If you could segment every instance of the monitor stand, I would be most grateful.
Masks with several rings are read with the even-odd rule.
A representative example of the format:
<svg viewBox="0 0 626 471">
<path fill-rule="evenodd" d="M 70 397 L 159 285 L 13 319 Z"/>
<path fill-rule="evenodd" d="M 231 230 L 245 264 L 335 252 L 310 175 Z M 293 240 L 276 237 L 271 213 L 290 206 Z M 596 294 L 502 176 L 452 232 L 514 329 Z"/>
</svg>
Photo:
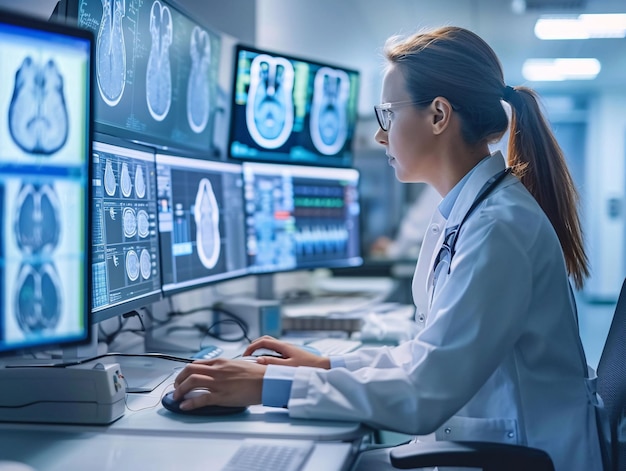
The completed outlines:
<svg viewBox="0 0 626 471">
<path fill-rule="evenodd" d="M 262 274 L 260 275 L 256 275 L 257 295 L 257 299 L 266 300 L 275 300 L 274 282 L 274 278 L 273 274 Z"/>
<path fill-rule="evenodd" d="M 61 357 L 63 362 L 66 363 L 83 360 L 83 359 L 94 358 L 98 355 L 98 335 L 96 327 L 92 326 L 89 342 L 83 345 L 79 345 L 70 347 L 64 347 L 61 352 Z"/>
<path fill-rule="evenodd" d="M 181 354 L 185 353 L 192 354 L 198 352 L 198 346 L 201 340 L 201 336 L 197 331 L 190 330 L 187 335 L 182 334 L 168 335 L 168 328 L 172 325 L 174 321 L 164 323 L 158 319 L 167 319 L 167 310 L 170 308 L 164 307 L 166 303 L 155 303 L 153 306 L 152 315 L 144 319 L 145 326 L 144 347 L 146 352 Z"/>
</svg>

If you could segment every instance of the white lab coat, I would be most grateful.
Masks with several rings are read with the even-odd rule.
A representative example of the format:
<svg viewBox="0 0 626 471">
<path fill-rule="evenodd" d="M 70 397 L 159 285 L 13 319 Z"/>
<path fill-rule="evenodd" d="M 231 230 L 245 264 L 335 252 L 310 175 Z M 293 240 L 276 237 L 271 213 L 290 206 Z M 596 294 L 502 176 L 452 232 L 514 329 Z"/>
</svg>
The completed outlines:
<svg viewBox="0 0 626 471">
<path fill-rule="evenodd" d="M 390 242 L 386 249 L 385 255 L 390 258 L 401 258 L 416 259 L 428 228 L 428 225 L 434 210 L 438 206 L 442 199 L 438 192 L 432 186 L 425 186 L 417 198 L 409 208 L 407 212 L 402 219 L 396 238 Z"/>
<path fill-rule="evenodd" d="M 343 357 L 346 367 L 323 370 L 303 367 L 297 368 L 288 405 L 292 417 L 361 421 L 374 427 L 419 435 L 421 440 L 481 440 L 530 445 L 545 450 L 551 455 L 557 471 L 601 470 L 601 458 L 594 413 L 586 387 L 584 362 L 579 351 L 579 336 L 560 244 L 547 217 L 517 178 L 509 174 L 465 222 L 458 238 L 450 274 L 445 271 L 432 287 L 433 261 L 439 250 L 445 229 L 459 223 L 485 182 L 504 168 L 504 159 L 497 153 L 479 164 L 464 186 L 446 222 L 437 210 L 423 244 L 413 282 L 413 294 L 421 330 L 414 339 L 392 348 L 364 348 Z"/>
</svg>

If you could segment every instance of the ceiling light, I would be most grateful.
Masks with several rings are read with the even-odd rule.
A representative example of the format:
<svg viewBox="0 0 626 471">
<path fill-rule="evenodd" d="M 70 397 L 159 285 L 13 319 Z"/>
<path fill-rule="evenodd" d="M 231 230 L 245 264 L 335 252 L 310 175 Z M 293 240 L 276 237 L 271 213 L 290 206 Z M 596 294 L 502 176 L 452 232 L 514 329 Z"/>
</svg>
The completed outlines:
<svg viewBox="0 0 626 471">
<path fill-rule="evenodd" d="M 626 14 L 582 14 L 577 16 L 564 16 L 560 17 L 550 16 L 544 16 L 538 19 L 534 27 L 535 34 L 539 39 L 546 40 L 569 39 L 612 38 L 622 38 L 626 37 Z"/>
<path fill-rule="evenodd" d="M 522 73 L 525 79 L 531 81 L 553 81 L 576 80 L 590 80 L 595 79 L 601 69 L 601 64 L 596 58 L 558 58 L 556 59 L 528 59 L 524 62 Z"/>
</svg>

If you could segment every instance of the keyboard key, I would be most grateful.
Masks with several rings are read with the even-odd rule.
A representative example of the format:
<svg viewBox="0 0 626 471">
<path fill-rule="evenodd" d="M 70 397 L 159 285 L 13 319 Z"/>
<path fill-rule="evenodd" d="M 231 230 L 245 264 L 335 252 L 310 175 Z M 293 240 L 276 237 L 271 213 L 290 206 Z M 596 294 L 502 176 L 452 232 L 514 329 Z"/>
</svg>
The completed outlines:
<svg viewBox="0 0 626 471">
<path fill-rule="evenodd" d="M 314 442 L 309 440 L 289 440 L 257 439 L 245 439 L 242 444 L 222 470 L 223 471 L 257 471 L 262 470 L 279 471 L 298 471 L 302 469 L 314 447 Z"/>
<path fill-rule="evenodd" d="M 191 358 L 196 359 L 202 359 L 206 360 L 216 358 L 222 355 L 224 352 L 222 348 L 214 345 L 210 345 L 205 347 L 196 353 L 191 356 Z"/>
<path fill-rule="evenodd" d="M 358 340 L 353 340 L 342 338 L 329 338 L 317 339 L 307 343 L 306 345 L 319 351 L 323 356 L 340 355 L 354 351 L 362 345 L 362 342 Z"/>
</svg>

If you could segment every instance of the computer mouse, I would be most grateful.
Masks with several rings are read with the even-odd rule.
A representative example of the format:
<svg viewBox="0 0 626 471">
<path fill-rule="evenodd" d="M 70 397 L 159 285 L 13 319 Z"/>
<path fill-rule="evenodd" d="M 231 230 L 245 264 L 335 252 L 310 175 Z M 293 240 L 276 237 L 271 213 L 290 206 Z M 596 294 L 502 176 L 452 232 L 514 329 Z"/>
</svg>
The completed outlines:
<svg viewBox="0 0 626 471">
<path fill-rule="evenodd" d="M 245 411 L 248 408 L 244 406 L 226 406 L 210 405 L 188 410 L 184 410 L 180 409 L 180 402 L 173 399 L 174 392 L 172 391 L 163 396 L 161 403 L 162 403 L 163 407 L 172 412 L 180 414 L 204 416 L 213 416 L 237 414 Z M 205 394 L 209 391 L 203 390 L 193 390 L 185 395 L 185 398 L 196 397 L 199 395 Z"/>
<path fill-rule="evenodd" d="M 284 358 L 281 354 L 273 350 L 265 348 L 259 348 L 253 352 L 251 356 L 253 357 L 264 356 L 268 356 L 278 358 Z"/>
</svg>

